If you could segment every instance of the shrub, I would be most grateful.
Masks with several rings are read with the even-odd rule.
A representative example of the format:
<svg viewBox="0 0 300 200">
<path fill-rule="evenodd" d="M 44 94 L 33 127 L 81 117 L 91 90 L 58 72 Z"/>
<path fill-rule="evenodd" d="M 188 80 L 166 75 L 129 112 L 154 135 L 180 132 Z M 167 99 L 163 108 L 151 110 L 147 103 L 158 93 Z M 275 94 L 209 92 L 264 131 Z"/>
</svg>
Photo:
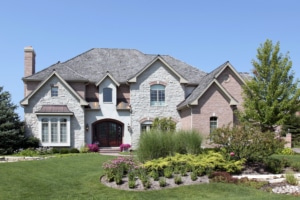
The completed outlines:
<svg viewBox="0 0 300 200">
<path fill-rule="evenodd" d="M 109 177 L 108 180 L 113 180 L 120 169 L 124 174 L 125 174 L 131 171 L 139 169 L 140 163 L 136 162 L 133 157 L 118 157 L 116 158 L 108 161 L 104 163 L 103 164 L 102 166 L 104 170 L 106 176 Z"/>
<path fill-rule="evenodd" d="M 52 151 L 53 154 L 57 154 L 60 153 L 60 149 L 56 148 L 53 148 Z"/>
<path fill-rule="evenodd" d="M 121 144 L 120 147 L 120 151 L 123 152 L 125 150 L 127 150 L 132 147 L 131 146 L 130 144 Z"/>
<path fill-rule="evenodd" d="M 176 154 L 175 156 L 171 156 L 164 158 L 155 159 L 146 162 L 142 165 L 149 171 L 156 170 L 162 172 L 167 168 L 173 168 L 177 166 L 188 166 L 200 176 L 204 174 L 208 174 L 212 171 L 218 170 L 225 171 L 232 173 L 236 173 L 240 172 L 243 168 L 243 164 L 245 163 L 245 160 L 226 160 L 221 153 L 211 151 L 206 154 L 193 155 L 191 154 Z"/>
<path fill-rule="evenodd" d="M 163 131 L 156 129 L 152 129 L 151 131 L 145 132 L 141 135 L 137 152 L 138 159 L 142 162 L 149 160 L 175 155 L 175 153 L 180 153 L 187 154 L 185 153 L 198 154 L 201 150 L 201 145 L 202 139 L 199 133 L 195 131 L 181 131 L 177 132 Z"/>
<path fill-rule="evenodd" d="M 296 153 L 290 148 L 284 148 L 278 152 L 278 154 L 285 155 L 293 155 Z"/>
<path fill-rule="evenodd" d="M 282 160 L 270 157 L 268 158 L 263 161 L 266 166 L 266 169 L 270 172 L 276 174 L 278 174 L 282 172 L 284 167 L 284 162 Z"/>
<path fill-rule="evenodd" d="M 84 146 L 81 146 L 79 151 L 81 152 L 79 153 L 88 153 L 89 151 L 89 147 L 87 145 L 83 145 Z"/>
<path fill-rule="evenodd" d="M 70 151 L 70 153 L 79 153 L 79 150 L 76 148 L 71 148 Z"/>
<path fill-rule="evenodd" d="M 184 131 L 183 130 L 176 132 L 177 133 L 173 136 L 174 138 L 174 152 L 182 154 L 198 154 L 201 152 L 201 148 L 202 138 L 198 131 L 194 131 L 196 130 L 190 131 Z"/>
<path fill-rule="evenodd" d="M 37 138 L 32 136 L 30 137 L 25 138 L 24 143 L 23 141 L 23 146 L 24 150 L 26 148 L 38 148 L 40 143 L 40 140 Z"/>
<path fill-rule="evenodd" d="M 192 181 L 196 181 L 198 177 L 197 175 L 197 171 L 192 171 L 194 172 L 191 172 L 190 176 Z"/>
<path fill-rule="evenodd" d="M 165 187 L 166 185 L 166 178 L 164 177 L 160 177 L 159 182 L 160 187 Z"/>
<path fill-rule="evenodd" d="M 237 183 L 238 181 L 238 179 L 237 178 L 233 178 L 228 172 L 213 172 L 211 175 L 211 180 L 214 182 L 232 183 Z"/>
<path fill-rule="evenodd" d="M 286 182 L 291 185 L 298 185 L 298 181 L 297 177 L 295 177 L 294 173 L 290 171 L 285 174 Z"/>
<path fill-rule="evenodd" d="M 98 144 L 88 144 L 89 151 L 92 152 L 98 152 L 99 150 Z"/>
<path fill-rule="evenodd" d="M 284 145 L 284 141 L 275 137 L 275 133 L 271 132 L 266 132 L 262 133 L 259 127 L 256 127 L 248 123 L 242 123 L 238 126 L 231 127 L 230 125 L 224 126 L 222 128 L 218 128 L 211 134 L 211 138 L 214 144 L 218 144 L 223 148 L 226 155 L 230 155 L 230 151 L 235 153 L 234 157 L 237 159 L 245 159 L 248 161 L 260 161 L 266 158 L 275 153 L 278 149 L 282 149 Z"/>
<path fill-rule="evenodd" d="M 157 170 L 153 170 L 150 172 L 150 176 L 155 180 L 153 181 L 158 181 L 159 179 L 159 172 Z"/>
<path fill-rule="evenodd" d="M 295 162 L 291 164 L 292 169 L 295 171 L 299 172 L 300 170 L 300 163 L 299 162 Z"/>
<path fill-rule="evenodd" d="M 164 169 L 164 176 L 167 178 L 171 178 L 173 174 L 173 168 L 172 167 L 168 167 Z"/>
<path fill-rule="evenodd" d="M 130 189 L 134 189 L 136 186 L 136 181 L 134 180 L 129 180 L 128 182 L 128 186 Z"/>
<path fill-rule="evenodd" d="M 176 175 L 174 179 L 174 183 L 178 185 L 182 183 L 182 179 L 181 175 Z"/>
</svg>

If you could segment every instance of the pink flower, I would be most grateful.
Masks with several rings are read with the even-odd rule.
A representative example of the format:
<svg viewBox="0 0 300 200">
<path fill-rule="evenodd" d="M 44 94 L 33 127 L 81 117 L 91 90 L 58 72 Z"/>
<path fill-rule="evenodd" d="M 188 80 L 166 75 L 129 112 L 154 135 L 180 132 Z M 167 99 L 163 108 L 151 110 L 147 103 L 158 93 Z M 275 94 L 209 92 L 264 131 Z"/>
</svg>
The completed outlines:
<svg viewBox="0 0 300 200">
<path fill-rule="evenodd" d="M 236 153 L 232 152 L 231 151 L 230 156 L 234 157 L 232 156 L 235 156 L 235 154 Z"/>
</svg>

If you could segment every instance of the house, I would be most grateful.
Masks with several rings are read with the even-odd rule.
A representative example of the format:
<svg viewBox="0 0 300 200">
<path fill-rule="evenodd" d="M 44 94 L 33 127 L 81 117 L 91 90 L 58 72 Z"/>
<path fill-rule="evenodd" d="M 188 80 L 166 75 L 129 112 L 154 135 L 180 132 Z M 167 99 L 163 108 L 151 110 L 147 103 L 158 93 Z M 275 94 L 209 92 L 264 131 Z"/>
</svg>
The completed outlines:
<svg viewBox="0 0 300 200">
<path fill-rule="evenodd" d="M 235 123 L 234 111 L 241 108 L 243 100 L 241 95 L 244 82 L 243 74 L 237 72 L 229 62 L 224 63 L 210 73 L 206 73 L 168 55 L 149 55 L 133 49 L 119 49 L 97 48 L 91 49 L 64 62 L 59 62 L 35 73 L 35 50 L 29 45 L 24 50 L 24 98 L 20 103 L 24 109 L 24 118 L 26 125 L 26 133 L 40 138 L 42 146 L 65 147 L 73 147 L 77 148 L 90 143 L 98 143 L 100 147 L 117 147 L 123 143 L 129 143 L 135 148 L 138 144 L 139 138 L 143 131 L 150 129 L 153 120 L 157 117 L 171 117 L 176 124 L 177 129 L 197 129 L 206 139 L 214 128 L 231 123 Z"/>
</svg>

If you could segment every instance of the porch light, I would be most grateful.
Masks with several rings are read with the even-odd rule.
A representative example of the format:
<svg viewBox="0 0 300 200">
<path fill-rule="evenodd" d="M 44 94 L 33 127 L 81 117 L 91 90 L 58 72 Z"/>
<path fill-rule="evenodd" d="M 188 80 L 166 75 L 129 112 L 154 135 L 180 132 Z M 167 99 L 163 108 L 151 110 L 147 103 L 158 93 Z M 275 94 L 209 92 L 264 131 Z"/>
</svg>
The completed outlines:
<svg viewBox="0 0 300 200">
<path fill-rule="evenodd" d="M 128 122 L 128 127 L 127 125 L 128 131 L 131 131 L 131 127 L 129 123 Z"/>
<path fill-rule="evenodd" d="M 88 122 L 85 127 L 85 130 L 88 131 L 89 129 L 89 127 Z"/>
</svg>

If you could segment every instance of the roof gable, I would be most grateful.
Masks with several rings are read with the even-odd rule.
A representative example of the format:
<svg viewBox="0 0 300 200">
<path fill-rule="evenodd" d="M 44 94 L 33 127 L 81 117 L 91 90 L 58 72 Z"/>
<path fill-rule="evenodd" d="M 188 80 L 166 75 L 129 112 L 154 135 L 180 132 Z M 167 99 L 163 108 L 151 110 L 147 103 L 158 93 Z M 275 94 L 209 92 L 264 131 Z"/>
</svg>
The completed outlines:
<svg viewBox="0 0 300 200">
<path fill-rule="evenodd" d="M 19 103 L 23 106 L 25 106 L 29 104 L 29 102 L 30 98 L 34 96 L 52 77 L 56 76 L 61 82 L 79 101 L 81 105 L 88 105 L 88 103 L 72 88 L 59 74 L 55 71 L 53 71 L 52 74 L 47 77 L 43 82 L 39 84 L 39 86 L 26 97 Z"/>
<path fill-rule="evenodd" d="M 212 84 L 216 84 L 222 93 L 224 95 L 230 99 L 230 105 L 235 105 L 239 103 L 230 95 L 230 94 L 217 80 L 217 79 L 223 72 L 226 68 L 229 68 L 237 78 L 237 79 L 241 84 L 245 83 L 243 79 L 230 63 L 228 61 L 223 64 L 208 74 L 201 80 L 199 84 L 194 90 L 183 102 L 178 105 L 177 109 L 179 110 L 189 105 L 198 105 L 198 101 L 203 95 L 212 85 Z"/>
<path fill-rule="evenodd" d="M 179 78 L 180 83 L 188 83 L 188 80 L 187 80 L 176 71 L 166 62 L 165 62 L 163 58 L 158 55 L 158 56 L 149 63 L 142 69 L 138 72 L 131 78 L 127 81 L 130 83 L 133 83 L 137 81 L 137 77 L 139 76 L 152 66 L 155 62 L 159 61 L 165 65 L 166 67 L 167 68 Z"/>
<path fill-rule="evenodd" d="M 114 84 L 118 86 L 120 86 L 120 83 L 119 83 L 111 76 L 109 72 L 107 72 L 107 73 L 103 78 L 99 80 L 96 84 L 97 87 L 107 78 L 111 79 Z"/>
</svg>

